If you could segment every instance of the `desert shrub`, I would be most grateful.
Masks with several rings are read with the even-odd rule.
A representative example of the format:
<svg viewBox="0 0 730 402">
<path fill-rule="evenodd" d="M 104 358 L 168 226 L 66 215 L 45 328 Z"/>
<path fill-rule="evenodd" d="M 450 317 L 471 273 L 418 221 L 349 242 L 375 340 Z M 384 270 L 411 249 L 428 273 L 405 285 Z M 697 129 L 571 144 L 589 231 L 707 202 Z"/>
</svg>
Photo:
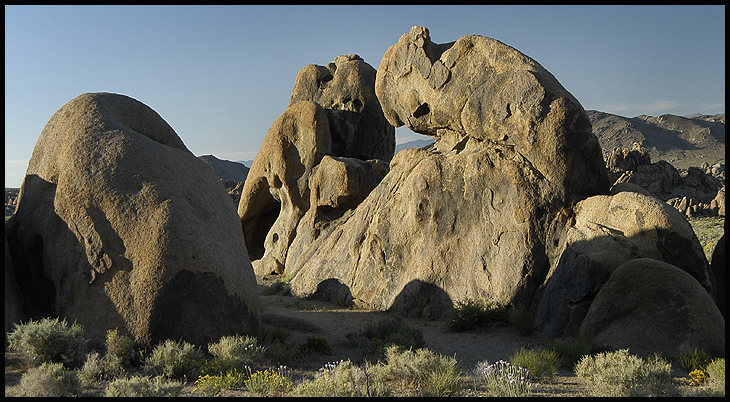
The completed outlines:
<svg viewBox="0 0 730 402">
<path fill-rule="evenodd" d="M 195 346 L 184 341 L 176 342 L 171 340 L 167 340 L 162 343 L 156 345 L 150 354 L 146 359 L 145 366 L 157 374 L 170 378 L 179 379 L 190 379 L 197 378 L 203 358 L 202 352 Z"/>
<path fill-rule="evenodd" d="M 386 348 L 392 345 L 396 345 L 406 349 L 423 347 L 425 344 L 422 331 L 406 324 L 402 319 L 394 318 L 388 318 L 374 323 L 368 323 L 359 333 L 348 333 L 346 336 L 349 342 L 360 349 L 366 357 L 370 357 L 374 360 L 379 360 L 384 357 Z"/>
<path fill-rule="evenodd" d="M 424 348 L 414 350 L 410 349 L 406 350 L 393 344 L 387 348 L 385 353 L 386 361 L 374 366 L 370 372 L 388 382 L 394 382 L 405 386 L 414 387 L 419 394 L 425 396 L 457 396 L 461 393 L 463 381 L 455 358 L 442 356 Z"/>
<path fill-rule="evenodd" d="M 711 358 L 703 349 L 695 347 L 696 348 L 681 351 L 679 358 L 681 367 L 688 373 L 697 370 L 704 370 L 706 366 L 711 362 Z"/>
<path fill-rule="evenodd" d="M 560 367 L 572 369 L 575 365 L 582 357 L 591 353 L 593 347 L 589 335 L 585 334 L 582 334 L 574 339 L 558 339 L 551 341 L 548 347 L 556 352 L 560 357 Z"/>
<path fill-rule="evenodd" d="M 536 386 L 529 374 L 527 369 L 510 363 L 503 360 L 490 364 L 485 361 L 477 364 L 475 372 L 482 381 L 484 381 L 492 396 L 501 397 L 521 397 L 530 396 L 534 387 Z"/>
<path fill-rule="evenodd" d="M 311 397 L 380 397 L 387 396 L 391 393 L 385 382 L 381 379 L 368 373 L 368 364 L 363 368 L 353 365 L 351 361 L 347 360 L 334 363 L 327 363 L 324 367 L 320 368 L 319 372 L 315 378 L 311 380 L 306 380 L 299 383 L 292 393 L 294 396 Z"/>
<path fill-rule="evenodd" d="M 31 320 L 24 324 L 16 324 L 14 330 L 7 335 L 9 349 L 19 352 L 29 366 L 38 366 L 44 363 L 62 363 L 65 367 L 74 369 L 79 367 L 84 363 L 88 348 L 88 343 L 84 336 L 82 326 L 76 323 L 69 326 L 64 319 L 52 318 L 44 318 L 38 321 Z"/>
<path fill-rule="evenodd" d="M 471 299 L 467 299 L 462 301 L 457 302 L 447 326 L 451 331 L 458 332 L 465 331 L 477 328 L 484 328 L 498 322 L 505 322 L 507 313 L 505 308 L 498 306 L 489 307 L 479 300 Z"/>
<path fill-rule="evenodd" d="M 219 341 L 208 345 L 208 351 L 214 357 L 209 363 L 208 374 L 221 374 L 233 370 L 243 372 L 246 366 L 252 366 L 259 363 L 263 360 L 266 348 L 258 345 L 258 341 L 256 337 L 235 335 L 233 336 L 225 336 L 219 339 Z"/>
<path fill-rule="evenodd" d="M 87 387 L 92 386 L 103 381 L 106 377 L 106 373 L 104 369 L 104 363 L 103 359 L 98 352 L 93 351 L 88 354 L 82 367 L 78 371 L 78 376 L 82 386 Z"/>
<path fill-rule="evenodd" d="M 223 390 L 226 389 L 235 389 L 243 386 L 248 374 L 246 373 L 235 370 L 230 370 L 224 374 L 218 375 L 211 375 L 207 374 L 199 377 L 195 382 L 194 392 L 209 396 L 215 396 Z"/>
<path fill-rule="evenodd" d="M 533 333 L 534 329 L 534 315 L 527 311 L 520 310 L 510 313 L 508 320 L 509 324 L 516 328 L 521 336 L 527 336 Z"/>
<path fill-rule="evenodd" d="M 75 371 L 65 368 L 62 363 L 51 363 L 45 362 L 39 366 L 30 368 L 27 372 L 22 375 L 20 382 L 20 390 L 19 395 L 29 397 L 59 397 L 78 396 L 81 392 L 81 383 Z"/>
<path fill-rule="evenodd" d="M 552 349 L 530 349 L 523 347 L 508 359 L 512 365 L 521 367 L 526 369 L 534 379 L 551 378 L 556 372 L 561 360 L 559 354 Z"/>
<path fill-rule="evenodd" d="M 279 372 L 266 369 L 262 371 L 258 371 L 252 374 L 249 378 L 244 381 L 244 385 L 252 392 L 262 395 L 282 395 L 287 393 L 292 390 L 293 383 L 290 378 L 284 374 Z"/>
<path fill-rule="evenodd" d="M 713 360 L 706 366 L 706 371 L 709 377 L 707 384 L 711 386 L 715 386 L 722 389 L 724 394 L 725 382 L 725 358 L 718 358 Z"/>
<path fill-rule="evenodd" d="M 171 381 L 160 377 L 134 376 L 130 378 L 120 378 L 110 382 L 105 389 L 105 397 L 173 397 L 178 396 L 184 385 L 181 381 Z"/>
<path fill-rule="evenodd" d="M 303 356 L 307 355 L 311 353 L 316 353 L 328 355 L 333 355 L 333 350 L 326 338 L 320 337 L 308 337 L 305 342 L 299 346 L 299 355 Z"/>
<path fill-rule="evenodd" d="M 106 354 L 104 358 L 105 372 L 113 376 L 118 376 L 123 374 L 133 366 L 133 362 L 137 356 L 134 340 L 130 337 L 119 333 L 120 332 L 116 329 L 106 331 Z"/>
<path fill-rule="evenodd" d="M 646 361 L 640 357 L 629 354 L 627 348 L 613 352 L 607 352 L 584 356 L 575 366 L 575 373 L 584 380 L 590 393 L 596 396 L 664 396 L 671 395 L 676 391 L 672 382 L 670 373 L 671 364 L 662 358 L 657 356 L 651 357 Z"/>
<path fill-rule="evenodd" d="M 705 371 L 699 370 L 694 371 L 689 374 L 688 382 L 690 386 L 683 389 L 683 396 L 694 397 L 724 397 L 726 393 L 725 390 L 725 358 L 718 358 L 711 361 L 707 366 Z"/>
</svg>

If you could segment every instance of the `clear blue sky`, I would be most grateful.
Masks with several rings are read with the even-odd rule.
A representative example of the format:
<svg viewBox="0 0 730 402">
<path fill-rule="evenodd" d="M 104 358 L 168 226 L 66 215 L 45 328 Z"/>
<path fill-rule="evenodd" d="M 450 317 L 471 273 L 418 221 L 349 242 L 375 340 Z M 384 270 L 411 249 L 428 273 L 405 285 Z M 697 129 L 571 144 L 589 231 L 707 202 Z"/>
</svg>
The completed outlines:
<svg viewBox="0 0 730 402">
<path fill-rule="evenodd" d="M 458 5 L 450 6 L 292 6 L 5 6 L 5 187 L 19 187 L 37 139 L 51 115 L 73 98 L 86 92 L 112 92 L 128 95 L 150 106 L 170 124 L 195 155 L 212 154 L 227 160 L 253 160 L 271 123 L 286 109 L 297 72 L 307 64 L 325 65 L 339 55 L 355 53 L 377 69 L 387 48 L 414 25 L 427 26 L 435 43 L 447 43 L 469 34 L 488 36 L 514 47 L 546 67 L 585 107 L 624 116 L 702 113 L 725 113 L 725 6 L 491 6 Z M 421 137 L 402 127 L 396 130 L 398 143 Z"/>
</svg>

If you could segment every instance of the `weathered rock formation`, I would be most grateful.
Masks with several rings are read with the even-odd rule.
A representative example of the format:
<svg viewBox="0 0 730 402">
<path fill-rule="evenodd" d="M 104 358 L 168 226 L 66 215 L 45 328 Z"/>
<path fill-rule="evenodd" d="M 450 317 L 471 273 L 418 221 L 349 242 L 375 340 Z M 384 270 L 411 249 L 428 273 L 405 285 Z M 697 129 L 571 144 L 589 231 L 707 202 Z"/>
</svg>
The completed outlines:
<svg viewBox="0 0 730 402">
<path fill-rule="evenodd" d="M 705 258 L 703 250 L 689 223 L 678 211 L 654 197 L 628 190 L 609 195 L 590 197 L 578 203 L 573 209 L 568 225 L 561 228 L 566 233 L 554 235 L 560 242 L 555 248 L 551 247 L 553 265 L 547 280 L 535 314 L 537 327 L 547 334 L 553 336 L 565 336 L 577 334 L 585 315 L 597 292 L 615 269 L 625 262 L 639 258 L 648 258 L 672 264 L 690 274 L 708 294 L 713 295 L 717 292 L 717 283 Z"/>
<path fill-rule="evenodd" d="M 244 186 L 238 208 L 250 257 L 257 275 L 281 273 L 298 258 L 301 250 L 318 236 L 322 227 L 332 220 L 339 218 L 362 201 L 388 170 L 387 162 L 392 158 L 394 146 L 394 129 L 385 119 L 374 91 L 375 70 L 356 55 L 338 56 L 326 66 L 309 65 L 299 70 L 289 106 L 271 126 L 254 161 Z"/>
<path fill-rule="evenodd" d="M 414 27 L 387 51 L 377 73 L 376 90 L 388 122 L 397 126 L 405 124 L 412 130 L 435 137 L 437 142 L 429 149 L 410 149 L 399 152 L 391 162 L 387 176 L 351 214 L 322 230 L 321 239 L 312 243 L 286 270 L 297 275 L 292 281 L 292 294 L 345 300 L 382 310 L 388 309 L 412 316 L 443 317 L 451 311 L 454 301 L 470 298 L 492 303 L 528 307 L 536 290 L 543 282 L 550 266 L 546 250 L 550 226 L 575 199 L 608 192 L 608 179 L 599 147 L 581 105 L 539 64 L 510 47 L 487 37 L 468 36 L 444 45 L 434 44 L 424 27 Z"/>
<path fill-rule="evenodd" d="M 17 213 L 7 224 L 6 233 L 27 317 L 56 315 L 82 324 L 93 338 L 102 340 L 107 329 L 118 328 L 130 334 L 139 342 L 150 344 L 165 339 L 182 339 L 202 345 L 228 334 L 239 333 L 259 334 L 260 330 L 259 308 L 253 271 L 247 256 L 239 221 L 223 186 L 212 170 L 190 152 L 170 126 L 149 107 L 127 96 L 105 93 L 93 93 L 79 96 L 61 108 L 48 122 L 36 144 L 20 194 Z"/>
<path fill-rule="evenodd" d="M 581 331 L 592 333 L 592 341 L 597 345 L 615 348 L 629 348 L 631 353 L 646 355 L 661 351 L 664 356 L 677 359 L 683 350 L 699 346 L 712 355 L 725 356 L 725 321 L 708 293 L 685 271 L 667 263 L 648 258 L 640 258 L 628 261 L 617 267 L 595 297 L 582 324 Z"/>
</svg>

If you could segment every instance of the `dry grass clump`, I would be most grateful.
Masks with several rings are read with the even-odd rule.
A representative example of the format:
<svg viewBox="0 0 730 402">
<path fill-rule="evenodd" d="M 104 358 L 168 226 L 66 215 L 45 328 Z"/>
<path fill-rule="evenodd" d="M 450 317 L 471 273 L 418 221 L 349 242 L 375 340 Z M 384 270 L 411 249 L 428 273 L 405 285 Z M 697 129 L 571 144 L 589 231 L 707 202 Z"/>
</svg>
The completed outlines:
<svg viewBox="0 0 730 402">
<path fill-rule="evenodd" d="M 510 363 L 503 360 L 490 364 L 486 361 L 478 363 L 475 369 L 475 373 L 487 386 L 490 392 L 491 396 L 502 397 L 521 397 L 530 396 L 533 389 L 537 384 L 531 382 L 532 378 L 527 369 Z"/>
<path fill-rule="evenodd" d="M 402 386 L 413 388 L 418 395 L 425 396 L 459 396 L 462 392 L 463 381 L 455 358 L 442 356 L 424 348 L 414 350 L 410 349 L 406 350 L 398 346 L 392 345 L 386 349 L 385 361 L 373 366 L 371 371 L 374 376 L 381 378 L 387 382 L 392 382 Z"/>
<path fill-rule="evenodd" d="M 645 360 L 638 356 L 629 354 L 627 348 L 612 352 L 607 352 L 584 356 L 575 366 L 575 373 L 584 380 L 590 393 L 595 396 L 671 396 L 677 393 L 676 387 L 673 383 L 670 375 L 671 363 L 658 356 L 652 356 Z"/>
<path fill-rule="evenodd" d="M 388 347 L 392 345 L 396 345 L 406 349 L 425 347 L 425 343 L 422 331 L 406 324 L 402 319 L 394 318 L 388 318 L 374 323 L 367 324 L 362 331 L 355 333 L 350 333 L 346 335 L 349 343 L 357 347 L 362 352 L 365 357 L 376 361 L 381 359 L 385 356 L 385 352 Z"/>
<path fill-rule="evenodd" d="M 176 342 L 171 340 L 167 340 L 155 346 L 145 362 L 145 367 L 160 376 L 164 376 L 168 378 L 185 380 L 197 378 L 204 358 L 203 353 L 196 346 L 184 341 Z"/>
<path fill-rule="evenodd" d="M 509 358 L 509 361 L 512 365 L 525 368 L 532 378 L 538 380 L 552 377 L 557 373 L 557 369 L 561 361 L 561 357 L 554 349 L 530 349 L 523 347 Z"/>
<path fill-rule="evenodd" d="M 232 370 L 244 372 L 246 367 L 255 365 L 259 363 L 263 360 L 266 348 L 258 345 L 258 339 L 250 336 L 244 336 L 235 335 L 221 337 L 218 342 L 208 344 L 208 351 L 213 357 L 208 363 L 205 371 L 209 374 L 222 374 Z"/>
<path fill-rule="evenodd" d="M 65 368 L 62 363 L 51 363 L 45 362 L 38 366 L 31 368 L 21 376 L 19 396 L 30 397 L 62 397 L 77 396 L 82 392 L 81 383 L 75 371 Z"/>
</svg>

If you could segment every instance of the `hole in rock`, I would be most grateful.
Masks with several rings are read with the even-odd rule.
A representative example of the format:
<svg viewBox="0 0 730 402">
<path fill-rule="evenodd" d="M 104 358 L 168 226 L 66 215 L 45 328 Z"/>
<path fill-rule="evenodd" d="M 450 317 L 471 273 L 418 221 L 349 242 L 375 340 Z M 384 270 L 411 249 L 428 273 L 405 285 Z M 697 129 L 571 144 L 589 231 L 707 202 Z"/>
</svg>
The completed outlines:
<svg viewBox="0 0 730 402">
<path fill-rule="evenodd" d="M 413 116 L 414 118 L 418 118 L 423 116 L 429 113 L 430 111 L 429 107 L 427 103 L 423 103 L 413 112 Z"/>
<path fill-rule="evenodd" d="M 275 175 L 273 181 L 273 187 L 279 189 L 277 188 L 281 188 L 282 184 L 282 183 L 279 177 Z"/>
<path fill-rule="evenodd" d="M 272 237 L 272 241 L 275 243 L 277 242 L 279 238 L 278 234 L 274 233 Z"/>
<path fill-rule="evenodd" d="M 353 101 L 353 105 L 356 111 L 360 111 L 363 105 L 362 101 L 361 101 L 358 99 L 354 99 Z"/>
<path fill-rule="evenodd" d="M 265 205 L 263 205 L 258 214 L 246 220 L 243 224 L 245 241 L 250 260 L 254 261 L 262 258 L 265 252 L 264 242 L 268 233 L 277 219 L 281 208 L 281 204 L 271 196 L 267 194 Z"/>
</svg>

